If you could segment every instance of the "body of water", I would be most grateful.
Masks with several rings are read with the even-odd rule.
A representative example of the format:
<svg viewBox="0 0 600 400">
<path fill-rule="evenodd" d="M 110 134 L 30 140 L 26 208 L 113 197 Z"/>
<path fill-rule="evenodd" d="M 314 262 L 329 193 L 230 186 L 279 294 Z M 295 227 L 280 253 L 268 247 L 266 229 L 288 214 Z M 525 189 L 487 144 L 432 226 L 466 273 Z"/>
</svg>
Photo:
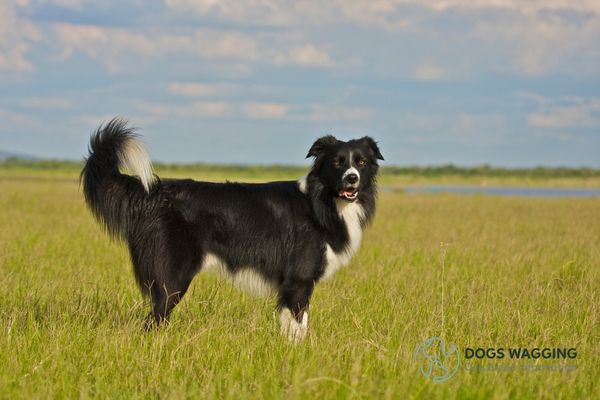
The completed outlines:
<svg viewBox="0 0 600 400">
<path fill-rule="evenodd" d="M 417 186 L 405 187 L 404 190 L 407 193 L 448 193 L 471 194 L 480 194 L 506 196 L 546 197 L 600 197 L 600 188 L 595 189 L 591 188 L 554 188 L 510 187 L 492 187 L 470 186 L 440 185 L 431 185 L 429 186 Z"/>
</svg>

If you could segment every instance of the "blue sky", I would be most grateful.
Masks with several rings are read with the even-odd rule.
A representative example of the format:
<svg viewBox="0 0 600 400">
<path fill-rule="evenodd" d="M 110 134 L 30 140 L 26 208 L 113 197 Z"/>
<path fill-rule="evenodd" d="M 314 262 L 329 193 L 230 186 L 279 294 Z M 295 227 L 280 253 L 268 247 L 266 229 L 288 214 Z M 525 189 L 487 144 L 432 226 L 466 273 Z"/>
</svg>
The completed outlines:
<svg viewBox="0 0 600 400">
<path fill-rule="evenodd" d="M 153 159 L 172 162 L 269 163 L 301 164 L 312 141 L 324 133 L 345 139 L 369 134 L 379 141 L 388 165 L 438 164 L 520 166 L 600 166 L 600 2 L 596 0 L 424 0 L 332 0 L 327 2 L 267 0 L 163 0 L 121 2 L 113 0 L 4 0 L 0 6 L 0 149 L 46 157 L 76 159 L 84 157 L 90 132 L 101 122 L 120 114 L 141 130 Z"/>
</svg>

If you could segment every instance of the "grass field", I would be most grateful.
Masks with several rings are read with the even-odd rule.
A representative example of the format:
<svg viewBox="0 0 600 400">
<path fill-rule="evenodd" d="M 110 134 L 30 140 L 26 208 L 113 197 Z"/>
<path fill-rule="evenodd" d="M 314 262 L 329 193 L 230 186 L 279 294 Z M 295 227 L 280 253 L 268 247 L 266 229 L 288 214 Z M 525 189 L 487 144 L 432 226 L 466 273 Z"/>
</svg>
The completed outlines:
<svg viewBox="0 0 600 400">
<path fill-rule="evenodd" d="M 377 215 L 352 263 L 329 281 L 318 285 L 311 303 L 310 333 L 306 341 L 294 347 L 281 338 L 273 300 L 254 298 L 209 275 L 199 275 L 181 304 L 176 308 L 169 326 L 145 334 L 141 328 L 149 306 L 138 293 L 124 245 L 110 241 L 85 208 L 74 171 L 64 171 L 57 176 L 44 171 L 4 169 L 0 173 L 0 398 L 303 398 L 473 398 L 486 399 L 531 398 L 600 398 L 600 201 L 596 199 L 536 199 L 466 195 L 381 193 Z M 447 382 L 434 383 L 421 376 L 412 353 L 424 338 L 440 335 L 462 347 L 577 347 L 576 371 L 470 372 L 462 369 Z M 442 332 L 441 281 L 442 265 L 444 269 L 444 328 Z M 482 364 L 507 364 L 508 360 L 484 360 Z M 549 364 L 549 360 L 531 360 L 529 364 Z"/>
</svg>

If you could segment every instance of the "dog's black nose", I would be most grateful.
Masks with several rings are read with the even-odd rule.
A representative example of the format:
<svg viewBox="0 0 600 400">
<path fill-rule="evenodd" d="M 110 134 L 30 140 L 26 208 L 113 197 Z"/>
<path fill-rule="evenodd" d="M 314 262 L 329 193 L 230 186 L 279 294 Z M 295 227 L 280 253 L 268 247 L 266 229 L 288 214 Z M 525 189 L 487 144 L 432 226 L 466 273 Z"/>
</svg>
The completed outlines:
<svg viewBox="0 0 600 400">
<path fill-rule="evenodd" d="M 354 184 L 358 182 L 359 178 L 357 174 L 351 173 L 352 174 L 348 174 L 345 179 L 346 179 L 347 182 L 351 184 Z"/>
</svg>

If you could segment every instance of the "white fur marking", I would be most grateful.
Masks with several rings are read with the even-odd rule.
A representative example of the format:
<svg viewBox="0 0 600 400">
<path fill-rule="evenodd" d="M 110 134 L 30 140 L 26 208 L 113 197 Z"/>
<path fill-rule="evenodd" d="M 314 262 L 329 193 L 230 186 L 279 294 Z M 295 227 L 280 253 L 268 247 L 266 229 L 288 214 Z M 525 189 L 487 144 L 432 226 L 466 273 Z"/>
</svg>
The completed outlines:
<svg viewBox="0 0 600 400">
<path fill-rule="evenodd" d="M 225 263 L 221 258 L 216 255 L 212 253 L 206 253 L 203 261 L 201 267 L 201 271 L 212 272 L 216 273 L 222 277 L 229 278 L 230 274 Z"/>
<path fill-rule="evenodd" d="M 336 199 L 336 205 L 340 216 L 345 223 L 349 238 L 347 246 L 342 251 L 335 253 L 328 243 L 326 246 L 326 265 L 324 274 L 322 279 L 326 279 L 330 277 L 343 266 L 347 265 L 360 246 L 363 231 L 362 230 L 361 221 L 364 217 L 364 209 L 358 202 L 350 203 L 340 199 Z"/>
<path fill-rule="evenodd" d="M 360 174 L 358 170 L 354 167 L 352 167 L 348 169 L 344 172 L 342 179 L 345 179 L 348 175 L 352 174 L 356 174 L 359 180 L 360 180 Z"/>
<path fill-rule="evenodd" d="M 286 308 L 281 310 L 280 316 L 281 330 L 282 334 L 288 338 L 292 343 L 297 343 L 303 340 L 306 335 L 308 331 L 308 312 L 304 311 L 302 314 L 302 319 L 300 323 L 296 321 L 292 314 L 290 309 Z"/>
<path fill-rule="evenodd" d="M 233 277 L 233 285 L 242 289 L 256 296 L 265 297 L 275 294 L 275 289 L 271 283 L 266 280 L 257 272 L 253 269 L 249 268 L 244 268 L 237 272 Z"/>
<path fill-rule="evenodd" d="M 155 178 L 149 157 L 142 143 L 138 140 L 134 138 L 129 138 L 125 143 L 119 154 L 119 159 L 121 166 L 125 169 L 138 176 L 146 192 L 149 192 L 150 187 L 154 184 Z"/>
<path fill-rule="evenodd" d="M 298 186 L 300 191 L 305 194 L 307 193 L 307 178 L 306 176 L 298 180 Z"/>
<path fill-rule="evenodd" d="M 265 297 L 275 294 L 275 289 L 273 285 L 262 277 L 258 272 L 251 268 L 242 268 L 234 274 L 230 273 L 225 262 L 221 258 L 216 255 L 211 253 L 207 253 L 204 258 L 201 268 L 201 271 L 214 272 L 218 274 L 218 275 L 231 281 L 234 286 L 256 296 Z"/>
</svg>

